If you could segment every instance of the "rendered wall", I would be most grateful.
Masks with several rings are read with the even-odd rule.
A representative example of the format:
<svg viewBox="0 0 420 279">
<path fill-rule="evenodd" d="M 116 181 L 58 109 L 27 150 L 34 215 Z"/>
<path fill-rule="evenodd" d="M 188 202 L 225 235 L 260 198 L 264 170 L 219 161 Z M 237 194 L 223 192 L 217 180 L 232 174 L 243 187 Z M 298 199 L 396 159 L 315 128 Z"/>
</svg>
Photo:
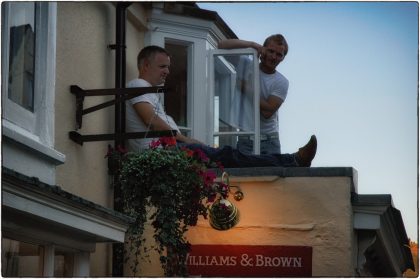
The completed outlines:
<svg viewBox="0 0 420 279">
<path fill-rule="evenodd" d="M 109 206 L 111 193 L 107 173 L 105 156 L 107 149 L 107 142 L 86 143 L 82 146 L 69 139 L 68 133 L 76 128 L 76 97 L 70 93 L 70 85 L 77 85 L 84 89 L 91 89 L 110 88 L 114 87 L 114 53 L 106 46 L 115 40 L 115 14 L 113 5 L 99 2 L 59 2 L 57 13 L 57 61 L 56 102 L 55 106 L 56 116 L 56 148 L 66 155 L 66 162 L 57 168 L 57 183 L 65 190 L 104 206 Z M 81 134 L 110 133 L 113 128 L 113 108 L 99 111 L 83 116 L 82 129 L 78 130 Z M 84 108 L 103 102 L 110 98 L 96 97 L 86 97 L 84 103 Z"/>
<path fill-rule="evenodd" d="M 349 168 L 326 168 L 290 169 L 276 168 L 266 169 L 263 175 L 258 169 L 231 170 L 230 184 L 241 187 L 245 198 L 241 201 L 235 201 L 232 196 L 228 199 L 236 205 L 240 212 L 240 222 L 232 229 L 225 231 L 219 231 L 211 228 L 207 220 L 201 219 L 196 227 L 192 227 L 188 233 L 188 238 L 192 245 L 197 244 L 263 245 L 294 246 L 309 246 L 313 248 L 312 261 L 312 276 L 354 277 L 353 266 L 353 220 L 351 202 L 351 192 L 355 190 L 353 179 L 353 170 Z M 163 276 L 157 256 L 153 254 L 151 264 L 146 262 L 141 265 L 142 272 L 137 275 L 148 276 Z"/>
<path fill-rule="evenodd" d="M 111 50 L 108 46 L 115 43 L 116 17 L 116 6 L 111 2 L 57 2 L 57 36 L 55 118 L 55 137 L 56 149 L 66 155 L 66 162 L 57 168 L 56 177 L 56 184 L 65 190 L 108 208 L 113 208 L 113 190 L 111 186 L 111 178 L 108 174 L 107 161 L 104 157 L 107 152 L 107 145 L 114 142 L 87 142 L 82 146 L 69 139 L 68 132 L 75 130 L 76 97 L 70 93 L 70 85 L 77 85 L 84 89 L 115 88 L 115 51 Z M 81 135 L 111 133 L 114 131 L 114 110 L 112 106 L 83 116 L 82 128 L 78 131 Z M 129 19 L 126 23 L 127 31 L 127 80 L 136 77 L 136 56 L 143 43 L 144 29 L 138 26 L 139 18 L 136 23 Z M 111 244 L 97 244 L 96 252 L 91 255 L 91 265 L 90 276 L 111 276 L 112 258 Z M 114 98 L 112 97 L 85 97 L 84 108 L 99 104 Z M 141 16 L 142 4 L 133 4 L 129 9 Z"/>
</svg>

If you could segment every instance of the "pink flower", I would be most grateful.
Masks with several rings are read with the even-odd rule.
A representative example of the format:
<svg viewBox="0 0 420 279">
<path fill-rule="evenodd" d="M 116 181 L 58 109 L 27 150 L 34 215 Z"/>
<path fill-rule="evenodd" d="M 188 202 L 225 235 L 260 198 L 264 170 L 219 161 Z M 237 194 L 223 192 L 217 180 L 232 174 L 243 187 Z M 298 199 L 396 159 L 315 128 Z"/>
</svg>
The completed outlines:
<svg viewBox="0 0 420 279">
<path fill-rule="evenodd" d="M 209 203 L 213 203 L 217 195 L 215 194 L 217 193 L 211 193 L 207 198 L 207 202 Z"/>
<path fill-rule="evenodd" d="M 168 146 L 175 146 L 176 144 L 176 138 L 174 137 L 161 137 L 160 140 L 161 144 L 163 147 Z"/>
<path fill-rule="evenodd" d="M 128 150 L 124 147 L 123 147 L 120 145 L 117 146 L 117 151 L 122 154 L 124 154 L 128 152 Z"/>
<path fill-rule="evenodd" d="M 175 146 L 176 144 L 176 138 L 174 137 L 162 137 L 156 140 L 152 140 L 152 141 L 149 145 L 151 149 L 155 149 L 159 147 L 159 146 L 166 147 Z"/>
<path fill-rule="evenodd" d="M 128 150 L 120 145 L 119 144 L 115 150 L 109 143 L 107 153 L 105 156 L 105 158 L 112 157 L 120 155 L 123 155 L 127 153 L 128 151 Z"/>
<path fill-rule="evenodd" d="M 220 182 L 216 183 L 218 184 L 218 190 L 220 193 L 224 198 L 227 198 L 229 194 L 229 186 L 227 184 Z"/>
<path fill-rule="evenodd" d="M 105 158 L 109 157 L 113 154 L 114 150 L 112 146 L 110 145 L 108 145 L 108 149 L 106 154 L 105 157 Z"/>
<path fill-rule="evenodd" d="M 222 171 L 220 172 L 224 172 L 224 167 L 221 162 L 217 161 L 219 162 L 216 162 L 217 167 Z"/>
<path fill-rule="evenodd" d="M 181 147 L 181 151 L 182 150 L 186 153 L 187 157 L 192 157 L 194 153 L 193 151 L 185 147 Z"/>
<path fill-rule="evenodd" d="M 151 149 L 155 149 L 159 147 L 161 144 L 160 140 L 159 139 L 157 140 L 152 140 L 152 141 L 149 146 L 150 146 Z"/>
<path fill-rule="evenodd" d="M 213 183 L 216 178 L 216 174 L 213 171 L 209 170 L 205 172 L 204 172 L 201 174 L 199 174 L 203 177 L 204 183 L 205 185 L 209 185 L 209 184 Z"/>
<path fill-rule="evenodd" d="M 206 155 L 202 150 L 197 148 L 197 149 L 194 150 L 194 155 L 203 162 L 208 162 L 209 160 L 209 159 Z"/>
</svg>

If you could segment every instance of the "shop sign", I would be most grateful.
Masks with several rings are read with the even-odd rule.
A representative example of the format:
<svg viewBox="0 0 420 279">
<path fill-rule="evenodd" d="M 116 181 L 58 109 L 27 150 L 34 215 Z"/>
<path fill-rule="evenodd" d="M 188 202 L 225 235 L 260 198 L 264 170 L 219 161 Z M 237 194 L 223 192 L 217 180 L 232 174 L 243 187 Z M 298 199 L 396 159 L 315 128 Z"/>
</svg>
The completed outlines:
<svg viewBox="0 0 420 279">
<path fill-rule="evenodd" d="M 308 277 L 312 275 L 312 247 L 304 246 L 285 246 L 263 245 L 192 245 L 191 250 L 187 258 L 188 271 L 190 276 L 217 277 L 295 277 Z"/>
</svg>

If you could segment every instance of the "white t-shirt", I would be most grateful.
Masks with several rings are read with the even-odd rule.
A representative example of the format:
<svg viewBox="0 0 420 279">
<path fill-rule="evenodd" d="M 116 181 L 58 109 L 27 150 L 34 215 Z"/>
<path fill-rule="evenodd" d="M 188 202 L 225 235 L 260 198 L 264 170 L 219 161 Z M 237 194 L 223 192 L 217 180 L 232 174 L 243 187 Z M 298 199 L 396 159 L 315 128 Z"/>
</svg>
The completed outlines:
<svg viewBox="0 0 420 279">
<path fill-rule="evenodd" d="M 262 98 L 268 99 L 269 95 L 273 95 L 278 97 L 285 101 L 287 95 L 289 84 L 289 80 L 280 73 L 276 71 L 274 74 L 266 74 L 260 70 L 260 85 L 261 89 L 260 94 Z M 279 131 L 278 117 L 278 110 L 270 118 L 266 119 L 261 114 L 260 119 L 260 126 L 261 134 L 266 134 L 275 133 Z"/>
<path fill-rule="evenodd" d="M 158 117 L 167 122 L 170 127 L 174 130 L 180 131 L 175 122 L 172 118 L 166 114 L 160 101 L 160 93 L 150 93 L 135 97 L 126 101 L 126 132 L 143 132 L 150 131 L 149 123 L 144 123 L 140 118 L 133 107 L 133 105 L 140 102 L 144 102 L 149 103 L 153 106 L 156 113 Z M 156 140 L 156 138 L 140 138 L 138 139 L 132 139 L 128 140 L 128 150 L 138 152 L 138 151 L 149 148 L 149 146 L 152 140 Z M 134 79 L 127 84 L 127 88 L 140 87 L 151 87 L 152 85 L 145 80 L 141 79 Z"/>
<path fill-rule="evenodd" d="M 241 87 L 242 81 L 248 81 L 252 79 L 253 71 L 252 61 L 247 56 L 241 56 L 236 65 L 237 85 L 233 93 L 232 102 L 230 106 L 229 119 L 220 111 L 220 117 L 226 122 L 244 131 L 250 131 L 254 130 L 254 93 L 252 88 L 245 86 L 245 88 Z M 265 100 L 271 95 L 279 97 L 284 101 L 286 100 L 289 84 L 287 78 L 277 71 L 272 74 L 267 74 L 259 70 L 260 86 L 260 94 Z M 260 130 L 261 134 L 267 134 L 278 133 L 279 129 L 278 118 L 278 110 L 268 119 L 264 118 L 262 114 L 260 114 Z M 226 91 L 231 90 L 228 87 Z"/>
</svg>

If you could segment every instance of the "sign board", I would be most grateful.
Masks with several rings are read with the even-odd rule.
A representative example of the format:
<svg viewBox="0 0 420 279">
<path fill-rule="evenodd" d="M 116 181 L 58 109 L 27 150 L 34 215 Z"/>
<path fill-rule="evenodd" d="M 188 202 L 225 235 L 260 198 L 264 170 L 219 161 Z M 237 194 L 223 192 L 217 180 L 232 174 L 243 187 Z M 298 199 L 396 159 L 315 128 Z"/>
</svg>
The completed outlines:
<svg viewBox="0 0 420 279">
<path fill-rule="evenodd" d="M 245 245 L 192 245 L 187 260 L 188 271 L 190 276 L 217 277 L 300 277 L 307 277 L 312 276 L 312 247 L 304 246 Z"/>
</svg>

